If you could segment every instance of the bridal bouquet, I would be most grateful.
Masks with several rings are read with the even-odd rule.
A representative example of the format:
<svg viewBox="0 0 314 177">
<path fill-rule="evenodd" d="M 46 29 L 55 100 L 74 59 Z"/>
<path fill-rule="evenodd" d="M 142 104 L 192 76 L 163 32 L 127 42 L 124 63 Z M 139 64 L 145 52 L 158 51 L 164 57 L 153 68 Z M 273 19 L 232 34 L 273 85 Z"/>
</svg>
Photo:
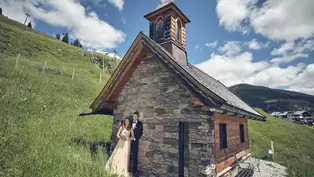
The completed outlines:
<svg viewBox="0 0 314 177">
<path fill-rule="evenodd" d="M 127 140 L 127 136 L 125 134 L 121 134 L 119 135 L 120 139 Z"/>
</svg>

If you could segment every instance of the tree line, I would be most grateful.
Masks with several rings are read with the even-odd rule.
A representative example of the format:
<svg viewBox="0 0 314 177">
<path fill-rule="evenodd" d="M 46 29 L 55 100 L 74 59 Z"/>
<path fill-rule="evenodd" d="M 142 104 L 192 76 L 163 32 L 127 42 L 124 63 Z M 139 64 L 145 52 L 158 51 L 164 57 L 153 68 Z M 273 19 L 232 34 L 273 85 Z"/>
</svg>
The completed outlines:
<svg viewBox="0 0 314 177">
<path fill-rule="evenodd" d="M 68 33 L 64 33 L 62 34 L 63 36 L 61 40 L 61 34 L 56 34 L 55 38 L 62 41 L 63 42 L 69 44 L 69 40 Z M 70 44 L 74 46 L 82 48 L 82 46 L 80 40 L 81 39 L 76 38 L 78 39 L 76 39 L 71 43 Z"/>
</svg>

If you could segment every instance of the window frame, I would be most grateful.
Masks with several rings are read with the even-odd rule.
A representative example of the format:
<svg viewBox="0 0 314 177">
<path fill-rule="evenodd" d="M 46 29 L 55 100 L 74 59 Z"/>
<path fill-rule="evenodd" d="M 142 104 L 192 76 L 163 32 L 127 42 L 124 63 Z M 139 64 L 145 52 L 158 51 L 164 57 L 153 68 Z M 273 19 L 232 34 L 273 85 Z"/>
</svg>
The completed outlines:
<svg viewBox="0 0 314 177">
<path fill-rule="evenodd" d="M 178 18 L 176 21 L 176 40 L 181 43 L 182 41 L 182 24 L 180 20 Z"/>
<path fill-rule="evenodd" d="M 227 133 L 227 124 L 225 123 L 219 123 L 219 134 L 220 144 L 220 148 L 221 150 L 224 149 L 228 148 L 228 144 Z"/>
<path fill-rule="evenodd" d="M 178 131 L 179 139 L 178 145 L 179 147 L 179 173 L 180 175 L 178 176 L 184 176 L 184 168 L 189 168 L 189 128 L 189 123 L 187 122 L 179 122 L 179 133 Z"/>
<path fill-rule="evenodd" d="M 156 34 L 156 38 L 158 39 L 162 39 L 164 36 L 164 20 L 161 18 L 160 17 L 157 21 L 155 31 L 156 29 L 156 33 L 154 34 Z M 161 31 L 159 31 L 159 26 L 161 26 Z M 159 35 L 160 33 L 160 37 Z"/>
<path fill-rule="evenodd" d="M 245 141 L 245 135 L 244 124 L 239 124 L 240 139 L 240 143 L 244 143 Z"/>
</svg>

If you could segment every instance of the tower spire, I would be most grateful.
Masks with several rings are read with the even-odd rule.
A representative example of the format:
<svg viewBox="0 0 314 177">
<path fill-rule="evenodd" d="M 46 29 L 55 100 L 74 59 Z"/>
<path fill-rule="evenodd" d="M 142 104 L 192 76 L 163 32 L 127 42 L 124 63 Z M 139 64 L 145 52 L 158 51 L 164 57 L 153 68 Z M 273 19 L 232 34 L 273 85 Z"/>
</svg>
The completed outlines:
<svg viewBox="0 0 314 177">
<path fill-rule="evenodd" d="M 157 9 L 161 8 L 175 1 L 173 0 L 160 0 L 160 2 L 157 7 Z"/>
<path fill-rule="evenodd" d="M 181 63 L 186 65 L 188 63 L 187 59 L 187 55 L 185 43 L 185 25 L 190 22 L 190 21 L 174 3 L 174 0 L 161 0 L 157 7 L 157 9 L 150 13 L 144 16 L 149 22 L 149 37 L 157 43 L 159 44 L 173 56 L 177 60 Z"/>
</svg>

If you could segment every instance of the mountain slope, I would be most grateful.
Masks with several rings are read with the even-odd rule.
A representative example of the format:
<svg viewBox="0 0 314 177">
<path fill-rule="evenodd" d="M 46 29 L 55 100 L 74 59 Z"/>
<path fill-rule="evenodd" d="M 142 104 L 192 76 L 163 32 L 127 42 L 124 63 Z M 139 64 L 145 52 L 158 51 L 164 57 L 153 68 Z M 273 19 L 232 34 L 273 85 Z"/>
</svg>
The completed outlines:
<svg viewBox="0 0 314 177">
<path fill-rule="evenodd" d="M 106 157 L 105 151 L 99 151 L 98 156 L 92 158 L 89 145 L 98 145 L 110 141 L 112 120 L 111 116 L 100 116 L 78 117 L 80 113 L 87 111 L 90 104 L 100 91 L 110 75 L 110 68 L 115 68 L 117 61 L 113 58 L 105 57 L 105 67 L 109 69 L 102 70 L 99 66 L 91 63 L 91 54 L 85 50 L 66 44 L 40 32 L 29 28 L 19 23 L 4 17 L 0 15 L 0 135 L 0 176 L 45 176 L 49 177 L 64 176 L 107 176 L 104 169 Z M 15 69 L 17 53 L 21 53 L 18 65 Z M 46 61 L 48 66 L 43 74 L 43 66 Z M 72 81 L 72 72 L 75 67 L 75 74 Z M 101 82 L 99 82 L 100 73 L 102 75 Z"/>
<path fill-rule="evenodd" d="M 240 84 L 228 88 L 235 94 L 252 107 L 256 107 L 260 108 L 269 113 L 277 111 L 286 111 L 290 110 L 292 111 L 301 110 L 305 110 L 312 111 L 312 108 L 314 108 L 314 96 L 301 93 L 283 90 L 275 89 L 267 88 L 269 87 L 256 86 L 245 84 Z"/>
</svg>

